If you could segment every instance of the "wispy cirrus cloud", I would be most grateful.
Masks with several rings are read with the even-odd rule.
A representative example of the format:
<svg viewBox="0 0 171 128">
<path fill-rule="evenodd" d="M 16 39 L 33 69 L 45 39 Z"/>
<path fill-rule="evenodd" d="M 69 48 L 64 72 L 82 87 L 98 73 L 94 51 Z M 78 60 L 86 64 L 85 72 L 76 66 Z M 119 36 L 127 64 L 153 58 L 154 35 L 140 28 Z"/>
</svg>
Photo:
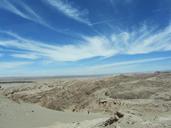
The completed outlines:
<svg viewBox="0 0 171 128">
<path fill-rule="evenodd" d="M 170 44 L 171 46 L 171 35 L 170 37 L 171 31 L 171 25 L 168 25 L 166 28 L 162 29 L 158 29 L 154 27 L 150 28 L 145 25 L 140 28 L 137 28 L 130 32 L 125 31 L 118 33 L 113 33 L 110 37 L 111 40 L 115 48 L 122 54 L 143 54 L 152 52 L 163 51 L 170 51 L 171 49 Z"/>
<path fill-rule="evenodd" d="M 74 6 L 73 3 L 67 1 L 59 0 L 44 0 L 44 2 L 45 2 L 49 5 L 56 9 L 62 13 L 66 16 L 75 20 L 79 22 L 81 22 L 89 25 L 90 23 L 89 19 L 87 18 L 88 12 L 88 10 L 82 10 Z"/>
<path fill-rule="evenodd" d="M 22 1 L 17 1 L 19 2 L 15 1 L 5 0 L 1 0 L 0 3 L 0 8 L 4 9 L 21 17 L 28 20 L 32 21 L 36 23 L 38 23 L 45 26 L 49 26 L 48 25 L 34 10 Z"/>
<path fill-rule="evenodd" d="M 2 46 L 6 48 L 7 49 L 18 49 L 19 52 L 20 50 L 20 54 L 21 55 L 12 53 L 11 56 L 21 58 L 28 58 L 27 55 L 28 54 L 34 54 L 33 58 L 34 57 L 43 58 L 49 59 L 55 61 L 77 61 L 82 59 L 86 59 L 99 56 L 108 57 L 113 55 L 115 51 L 111 48 L 110 43 L 105 37 L 84 37 L 84 41 L 83 42 L 78 44 L 78 43 L 67 45 L 62 45 L 64 46 L 48 44 L 45 43 L 32 40 L 29 40 L 21 37 L 13 33 L 6 33 L 9 35 L 15 38 L 15 39 L 12 40 L 0 41 L 0 46 Z"/>
<path fill-rule="evenodd" d="M 82 42 L 72 42 L 68 45 L 61 45 L 53 43 L 47 44 L 45 42 L 41 42 L 33 40 L 26 39 L 17 35 L 16 34 L 7 32 L 6 34 L 10 35 L 15 39 L 11 40 L 0 41 L 0 46 L 4 46 L 7 50 L 14 49 L 18 49 L 19 53 L 15 54 L 11 52 L 11 56 L 20 58 L 35 59 L 47 59 L 55 61 L 77 61 L 85 59 L 89 59 L 95 57 L 109 57 L 114 56 L 118 54 L 132 55 L 141 54 L 145 54 L 153 52 L 156 52 L 171 51 L 171 25 L 170 25 L 165 28 L 161 30 L 156 31 L 156 28 L 153 28 L 149 29 L 148 27 L 144 26 L 142 28 L 138 28 L 130 32 L 122 31 L 124 32 L 116 33 L 112 33 L 111 35 L 107 36 L 98 36 L 86 37 L 88 36 L 83 37 L 83 38 Z M 31 55 L 28 58 L 27 55 Z"/>
<path fill-rule="evenodd" d="M 57 29 L 56 29 L 53 27 L 48 23 L 47 23 L 45 19 L 43 18 L 28 5 L 26 4 L 22 1 L 15 1 L 5 0 L 1 0 L 0 3 L 0 8 L 4 9 L 14 14 L 27 20 L 29 20 L 33 22 L 41 25 L 50 29 L 59 33 L 60 33 L 64 34 L 64 31 Z"/>
<path fill-rule="evenodd" d="M 137 32 L 135 31 L 129 34 L 130 35 L 133 37 L 128 37 L 128 42 L 127 40 L 128 45 L 131 44 L 130 48 L 127 51 L 128 54 L 140 54 L 153 52 L 158 51 L 170 51 L 171 49 L 171 31 L 171 25 L 168 25 L 167 27 L 161 30 L 161 29 L 157 31 L 155 28 L 149 29 L 145 26 L 143 27 L 138 31 Z M 132 42 L 131 43 L 131 38 L 133 38 Z"/>
<path fill-rule="evenodd" d="M 44 18 L 41 14 L 40 16 L 39 13 L 34 10 L 36 9 L 34 9 L 23 1 L 19 1 L 5 0 L 1 0 L 0 3 L 0 9 L 3 9 L 8 11 L 20 17 L 33 22 L 41 25 L 53 31 L 68 37 L 76 39 L 79 38 L 74 35 L 75 34 L 77 33 L 71 33 L 73 34 L 68 33 L 66 29 L 62 29 L 56 28 L 52 25 L 48 23 L 48 19 Z M 75 19 L 80 21 L 81 22 L 88 23 L 88 19 L 87 21 L 82 19 L 81 17 L 85 11 L 81 12 L 80 13 L 76 8 L 74 12 L 74 10 L 74 7 L 72 11 L 72 8 L 72 7 L 69 7 L 68 11 L 65 12 L 69 12 L 69 10 L 73 12 L 71 12 L 71 16 L 75 17 Z M 69 5 L 65 7 L 66 9 Z M 77 11 L 78 11 L 78 15 L 77 16 Z"/>
</svg>

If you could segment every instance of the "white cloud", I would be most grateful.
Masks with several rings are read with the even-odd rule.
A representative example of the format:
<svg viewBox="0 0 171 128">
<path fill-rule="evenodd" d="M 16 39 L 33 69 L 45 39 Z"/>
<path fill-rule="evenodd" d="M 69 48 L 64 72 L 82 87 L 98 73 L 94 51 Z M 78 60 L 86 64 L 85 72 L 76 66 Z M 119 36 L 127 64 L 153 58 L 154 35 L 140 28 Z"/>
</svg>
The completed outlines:
<svg viewBox="0 0 171 128">
<path fill-rule="evenodd" d="M 114 46 L 114 48 L 118 50 L 118 53 L 123 54 L 143 54 L 152 52 L 163 51 L 170 51 L 171 49 L 170 44 L 171 46 L 171 24 L 164 29 L 159 31 L 158 32 L 156 28 L 152 28 L 150 29 L 145 26 L 141 27 L 143 28 L 138 28 L 133 31 L 129 32 L 126 32 L 124 31 L 118 34 L 115 33 L 111 35 L 110 39 Z"/>
<path fill-rule="evenodd" d="M 4 9 L 10 12 L 27 20 L 29 20 L 33 22 L 41 25 L 57 32 L 60 33 L 64 34 L 64 32 L 65 31 L 61 30 L 56 29 L 46 22 L 47 21 L 43 18 L 28 5 L 26 4 L 22 1 L 15 1 L 5 0 L 1 0 L 0 3 L 0 8 Z"/>
<path fill-rule="evenodd" d="M 75 20 L 89 25 L 90 23 L 87 17 L 88 11 L 86 10 L 82 10 L 73 6 L 73 3 L 67 1 L 61 0 L 44 0 L 44 1 L 59 11 L 68 17 L 69 17 Z"/>
<path fill-rule="evenodd" d="M 7 33 L 17 39 L 13 40 L 0 41 L 0 46 L 2 46 L 11 49 L 9 48 L 14 48 L 20 50 L 24 50 L 24 52 L 19 54 L 22 54 L 20 55 L 14 55 L 12 56 L 19 57 L 24 57 L 25 55 L 25 51 L 27 51 L 29 53 L 34 54 L 34 56 L 36 56 L 40 58 L 44 58 L 57 61 L 75 61 L 83 59 L 86 59 L 99 56 L 103 57 L 107 57 L 111 56 L 116 52 L 111 46 L 110 42 L 104 37 L 84 37 L 84 39 L 85 41 L 79 44 L 73 44 L 60 46 L 58 45 L 54 45 L 46 44 L 41 42 L 30 40 L 25 39 L 19 36 L 12 33 Z"/>
<path fill-rule="evenodd" d="M 1 1 L 0 2 L 0 8 L 2 8 L 9 11 L 10 12 L 15 14 L 25 19 L 27 19 L 40 24 L 47 26 L 47 25 L 40 16 L 35 13 L 37 12 L 33 12 L 35 11 L 23 2 L 22 1 L 18 2 L 14 2 L 14 1 L 12 2 L 8 0 L 3 0 Z"/>
<path fill-rule="evenodd" d="M 44 17 L 38 14 L 40 13 L 37 12 L 23 1 L 18 1 L 4 0 L 0 0 L 0 8 L 8 11 L 16 15 L 25 19 L 41 25 L 50 29 L 56 32 L 64 35 L 67 36 L 74 38 L 78 38 L 74 36 L 75 33 L 70 34 L 68 33 L 67 33 L 66 29 L 61 29 L 53 27 L 53 26 L 46 21 L 48 21 L 46 18 L 42 18 Z M 81 16 L 84 14 L 80 12 L 79 11 L 80 15 L 80 17 L 78 14 L 78 18 L 75 19 L 82 21 L 80 22 L 88 23 L 88 21 L 81 19 Z M 74 13 L 73 11 L 73 15 L 74 17 Z"/>
<path fill-rule="evenodd" d="M 153 52 L 164 51 L 171 51 L 171 25 L 162 30 L 156 32 L 156 29 L 148 29 L 147 27 L 143 27 L 140 29 L 138 28 L 133 31 L 129 32 L 123 31 L 119 33 L 114 33 L 108 36 L 109 37 L 101 36 L 83 37 L 83 41 L 78 43 L 79 42 L 73 42 L 68 45 L 59 45 L 60 43 L 59 41 L 57 44 L 48 42 L 48 43 L 31 40 L 23 38 L 13 33 L 5 33 L 7 34 L 14 37 L 16 39 L 12 40 L 0 41 L 0 46 L 4 46 L 8 49 L 19 49 L 17 50 L 21 52 L 16 55 L 14 53 L 10 55 L 18 58 L 37 59 L 41 59 L 41 58 L 49 60 L 58 61 L 76 61 L 84 59 L 87 59 L 95 57 L 110 57 L 119 54 L 133 55 L 136 54 L 144 54 Z"/>
<path fill-rule="evenodd" d="M 151 29 L 151 33 L 149 29 L 145 29 L 140 33 L 136 32 L 132 33 L 133 37 L 132 35 L 133 41 L 128 43 L 131 45 L 130 46 L 128 50 L 127 48 L 127 53 L 130 54 L 135 54 L 148 53 L 158 51 L 170 51 L 171 49 L 170 50 L 171 40 L 171 25 L 170 25 L 163 30 L 158 31 L 160 32 L 155 32 L 152 30 Z"/>
</svg>

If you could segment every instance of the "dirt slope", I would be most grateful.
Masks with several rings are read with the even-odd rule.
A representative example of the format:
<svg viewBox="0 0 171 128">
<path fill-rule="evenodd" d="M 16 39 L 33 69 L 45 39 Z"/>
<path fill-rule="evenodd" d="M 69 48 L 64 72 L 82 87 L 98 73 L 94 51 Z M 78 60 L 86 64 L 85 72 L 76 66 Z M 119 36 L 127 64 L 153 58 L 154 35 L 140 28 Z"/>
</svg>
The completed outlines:
<svg viewBox="0 0 171 128">
<path fill-rule="evenodd" d="M 152 125 L 149 127 L 166 127 L 170 127 L 167 122 L 168 126 L 164 126 L 165 122 L 170 121 L 171 119 L 170 115 L 171 109 L 171 72 L 155 72 L 157 73 L 139 74 L 132 74 L 113 76 L 104 78 L 96 79 L 98 78 L 90 79 L 59 79 L 43 80 L 39 80 L 19 86 L 20 85 L 5 88 L 5 86 L 3 90 L 3 94 L 13 100 L 17 102 L 24 101 L 24 102 L 35 103 L 48 108 L 61 111 L 70 111 L 77 112 L 81 111 L 88 112 L 104 112 L 108 113 L 112 115 L 115 111 L 121 111 L 125 114 L 125 118 L 121 120 L 123 122 L 119 125 L 125 128 L 134 125 L 142 123 L 142 127 L 148 125 Z"/>
</svg>

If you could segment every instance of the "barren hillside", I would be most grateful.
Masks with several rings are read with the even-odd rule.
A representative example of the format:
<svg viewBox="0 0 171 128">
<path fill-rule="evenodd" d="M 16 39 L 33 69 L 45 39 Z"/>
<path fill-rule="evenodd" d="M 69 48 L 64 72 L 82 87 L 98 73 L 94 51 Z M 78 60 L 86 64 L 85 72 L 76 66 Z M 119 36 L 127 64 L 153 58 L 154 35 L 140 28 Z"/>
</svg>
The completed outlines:
<svg viewBox="0 0 171 128">
<path fill-rule="evenodd" d="M 27 83 L 19 83 L 15 85 L 11 86 L 5 86 L 3 83 L 2 90 L 3 94 L 9 98 L 19 103 L 22 101 L 30 103 L 34 103 L 54 110 L 63 111 L 71 111 L 75 112 L 84 111 L 92 113 L 93 112 L 100 112 L 112 114 L 117 111 L 120 111 L 125 114 L 125 118 L 123 118 L 120 126 L 126 128 L 127 123 L 127 127 L 138 124 L 141 122 L 146 122 L 148 125 L 148 121 L 150 122 L 149 124 L 152 128 L 156 126 L 159 127 L 164 127 L 165 123 L 167 128 L 171 125 L 166 122 L 171 120 L 171 72 L 165 72 L 161 73 L 157 71 L 156 73 L 144 74 L 131 74 L 114 76 L 102 78 L 86 79 L 67 79 L 35 80 L 31 82 Z"/>
</svg>

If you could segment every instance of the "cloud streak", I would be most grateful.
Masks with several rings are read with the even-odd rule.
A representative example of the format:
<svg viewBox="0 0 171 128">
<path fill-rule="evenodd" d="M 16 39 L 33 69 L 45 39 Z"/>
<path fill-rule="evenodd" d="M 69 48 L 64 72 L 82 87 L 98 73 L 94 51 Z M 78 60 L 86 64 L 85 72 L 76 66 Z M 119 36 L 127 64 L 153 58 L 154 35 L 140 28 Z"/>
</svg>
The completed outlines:
<svg viewBox="0 0 171 128">
<path fill-rule="evenodd" d="M 5 48 L 10 51 L 12 49 L 17 49 L 18 53 L 11 53 L 11 56 L 18 58 L 35 59 L 46 59 L 56 61 L 77 61 L 85 59 L 87 59 L 95 57 L 109 57 L 114 56 L 118 54 L 132 55 L 139 54 L 144 54 L 153 52 L 166 51 L 171 51 L 171 25 L 170 25 L 164 29 L 157 32 L 156 32 L 155 28 L 151 29 L 149 29 L 145 26 L 140 29 L 135 29 L 134 31 L 130 32 L 113 33 L 109 36 L 108 37 L 104 36 L 96 36 L 88 37 L 86 36 L 82 38 L 84 39 L 81 43 L 75 42 L 73 42 L 68 45 L 60 45 L 53 43 L 48 42 L 48 44 L 44 42 L 42 42 L 26 39 L 17 35 L 13 33 L 6 32 L 6 33 L 14 38 L 13 40 L 6 40 L 0 41 L 0 46 Z"/>
<path fill-rule="evenodd" d="M 75 35 L 79 35 L 75 33 L 73 33 L 71 34 L 66 31 L 66 29 L 62 29 L 54 28 L 51 24 L 47 23 L 47 22 L 46 18 L 44 18 L 37 13 L 39 12 L 37 12 L 32 8 L 28 5 L 22 1 L 21 0 L 17 1 L 3 0 L 1 0 L 0 3 L 0 8 L 10 12 L 22 18 L 33 22 L 37 24 L 39 24 L 53 31 L 59 33 L 57 34 L 61 34 L 67 37 L 69 37 L 73 39 L 77 39 L 79 38 Z M 84 11 L 83 12 L 79 12 L 79 11 L 79 10 L 76 10 L 76 8 L 74 12 L 74 9 L 74 8 L 71 7 L 70 10 L 73 11 L 72 13 L 71 11 L 71 16 L 75 17 L 75 19 L 81 21 L 79 22 L 87 23 L 88 25 L 88 20 L 84 20 L 80 17 L 82 16 Z M 79 14 L 78 15 L 76 14 L 77 12 L 78 11 Z"/>
<path fill-rule="evenodd" d="M 163 51 L 170 51 L 171 49 L 170 44 L 171 46 L 171 25 L 168 26 L 162 30 L 157 31 L 154 27 L 150 29 L 145 26 L 144 26 L 141 28 L 140 29 L 138 28 L 131 32 L 124 32 L 124 31 L 118 34 L 112 34 L 110 38 L 114 46 L 118 51 L 119 53 L 124 54 L 143 54 L 152 52 Z"/>
<path fill-rule="evenodd" d="M 0 8 L 4 9 L 21 17 L 28 20 L 32 21 L 36 23 L 38 23 L 44 26 L 49 27 L 49 26 L 36 12 L 31 8 L 23 2 L 22 1 L 18 2 L 11 1 L 7 0 L 3 0 L 1 1 L 0 2 Z"/>
<path fill-rule="evenodd" d="M 23 53 L 20 53 L 21 55 L 18 54 L 17 56 L 12 54 L 13 57 L 17 57 L 22 58 L 20 57 L 26 58 L 27 54 L 35 54 L 33 55 L 39 58 L 44 58 L 56 61 L 77 61 L 82 59 L 86 59 L 99 56 L 104 57 L 108 57 L 113 55 L 115 51 L 111 48 L 110 47 L 110 42 L 104 37 L 84 37 L 84 41 L 82 43 L 78 44 L 62 45 L 64 46 L 46 44 L 42 42 L 35 41 L 26 39 L 19 36 L 13 33 L 6 33 L 16 39 L 12 40 L 0 41 L 0 46 L 2 46 L 8 49 L 18 49 L 19 52 L 23 51 Z"/>
<path fill-rule="evenodd" d="M 81 22 L 89 25 L 90 23 L 89 19 L 87 18 L 88 12 L 88 10 L 82 10 L 78 8 L 74 7 L 73 3 L 67 1 L 59 0 L 45 0 L 46 3 L 54 8 L 59 11 L 66 16 L 79 22 Z"/>
</svg>

